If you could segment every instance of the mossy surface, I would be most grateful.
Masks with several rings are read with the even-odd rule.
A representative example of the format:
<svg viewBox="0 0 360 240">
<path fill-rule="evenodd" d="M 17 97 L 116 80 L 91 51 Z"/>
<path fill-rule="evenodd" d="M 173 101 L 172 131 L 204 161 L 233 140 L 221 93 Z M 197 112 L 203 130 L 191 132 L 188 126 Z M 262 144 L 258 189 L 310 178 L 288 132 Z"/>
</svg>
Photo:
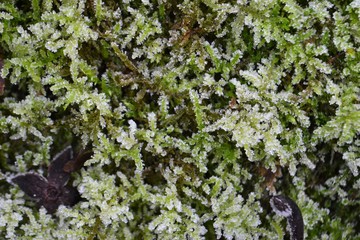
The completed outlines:
<svg viewBox="0 0 360 240">
<path fill-rule="evenodd" d="M 306 239 L 359 239 L 360 189 L 359 169 L 360 165 L 360 1 L 240 0 L 235 1 L 207 0 L 34 0 L 30 1 L 4 0 L 0 2 L 0 57 L 2 62 L 0 108 L 0 239 L 277 239 L 287 236 L 286 221 L 273 213 L 269 205 L 269 195 L 277 193 L 286 195 L 295 200 L 303 214 Z M 40 208 L 16 186 L 9 183 L 16 174 L 28 172 L 45 173 L 52 156 L 69 144 L 92 148 L 94 153 L 81 170 L 72 174 L 70 184 L 78 189 L 83 200 L 72 207 L 61 206 L 54 215 L 47 214 L 45 208 Z"/>
</svg>

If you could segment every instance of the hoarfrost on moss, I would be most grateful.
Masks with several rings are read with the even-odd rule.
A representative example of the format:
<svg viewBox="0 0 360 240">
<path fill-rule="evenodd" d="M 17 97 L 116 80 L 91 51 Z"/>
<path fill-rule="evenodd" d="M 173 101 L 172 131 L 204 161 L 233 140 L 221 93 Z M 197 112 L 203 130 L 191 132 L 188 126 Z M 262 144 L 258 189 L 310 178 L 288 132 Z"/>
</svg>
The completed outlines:
<svg viewBox="0 0 360 240">
<path fill-rule="evenodd" d="M 0 128 L 2 132 L 0 160 L 2 181 L 15 172 L 43 172 L 53 150 L 66 143 L 81 144 L 92 148 L 94 154 L 74 176 L 73 184 L 85 200 L 71 208 L 60 207 L 53 219 L 43 209 L 37 210 L 21 193 L 7 184 L 2 185 L 3 196 L 0 211 L 0 238 L 20 238 L 24 231 L 34 238 L 115 238 L 203 239 L 207 238 L 244 239 L 277 238 L 284 231 L 278 223 L 272 225 L 273 215 L 269 214 L 264 192 L 271 187 L 296 199 L 308 227 L 305 234 L 309 239 L 326 238 L 356 238 L 355 224 L 359 213 L 347 210 L 357 207 L 359 183 L 359 110 L 358 61 L 359 4 L 356 0 L 346 5 L 329 1 L 237 1 L 233 3 L 214 1 L 185 1 L 181 2 L 136 0 L 116 2 L 98 0 L 89 5 L 83 0 L 54 2 L 46 0 L 13 5 L 5 2 L 0 4 L 1 62 L 1 99 Z M 278 170 L 285 176 L 281 179 Z"/>
</svg>

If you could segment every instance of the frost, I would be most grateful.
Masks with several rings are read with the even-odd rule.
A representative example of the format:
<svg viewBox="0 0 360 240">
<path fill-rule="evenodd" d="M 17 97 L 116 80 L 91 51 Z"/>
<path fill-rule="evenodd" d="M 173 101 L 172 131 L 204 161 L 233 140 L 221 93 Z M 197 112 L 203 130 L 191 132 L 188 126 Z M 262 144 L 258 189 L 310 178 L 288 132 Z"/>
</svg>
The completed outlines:
<svg viewBox="0 0 360 240">
<path fill-rule="evenodd" d="M 359 83 L 359 2 L 272 0 L 239 0 L 230 2 L 213 0 L 195 1 L 134 1 L 73 0 L 69 1 L 34 0 L 20 4 L 0 3 L 0 30 L 1 34 L 0 125 L 2 136 L 0 140 L 0 179 L 4 181 L 14 174 L 29 171 L 43 173 L 53 151 L 68 143 L 77 148 L 92 149 L 93 155 L 79 171 L 73 173 L 72 186 L 78 189 L 83 201 L 72 207 L 60 207 L 54 219 L 43 208 L 39 209 L 10 184 L 2 184 L 0 203 L 0 239 L 51 239 L 55 238 L 76 239 L 174 239 L 279 239 L 288 237 L 279 218 L 269 214 L 266 197 L 270 188 L 297 200 L 306 224 L 305 238 L 349 239 L 359 237 L 356 231 L 359 182 Z"/>
<path fill-rule="evenodd" d="M 348 166 L 352 173 L 355 177 L 358 176 L 359 173 L 358 168 L 360 168 L 360 158 L 358 154 L 354 152 L 345 152 L 344 154 L 344 158 L 346 161 Z"/>
<path fill-rule="evenodd" d="M 350 5 L 351 7 L 356 8 L 360 8 L 360 1 L 358 0 L 354 0 Z"/>
</svg>

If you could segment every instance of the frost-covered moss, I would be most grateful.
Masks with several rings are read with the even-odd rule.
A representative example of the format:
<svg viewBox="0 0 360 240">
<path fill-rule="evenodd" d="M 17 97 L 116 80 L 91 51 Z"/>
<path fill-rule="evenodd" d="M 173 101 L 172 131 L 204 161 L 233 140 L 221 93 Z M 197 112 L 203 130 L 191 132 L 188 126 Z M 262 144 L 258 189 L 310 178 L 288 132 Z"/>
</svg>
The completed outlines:
<svg viewBox="0 0 360 240">
<path fill-rule="evenodd" d="M 0 105 L 0 238 L 17 239 L 221 239 L 281 239 L 285 232 L 285 220 L 273 214 L 269 205 L 269 191 L 285 194 L 296 201 L 303 213 L 306 239 L 358 239 L 360 205 L 360 141 L 359 137 L 360 115 L 360 5 L 360 1 L 245 0 L 231 1 L 203 0 L 188 1 L 156 0 L 59 0 L 27 1 L 5 0 L 0 2 L 0 56 L 4 63 L 2 74 L 6 84 Z M 81 170 L 73 174 L 71 184 L 77 188 L 84 200 L 71 208 L 61 206 L 53 217 L 43 208 L 39 209 L 19 188 L 10 184 L 9 179 L 16 174 L 31 171 L 43 174 L 53 155 L 69 143 L 92 147 L 94 154 Z"/>
</svg>

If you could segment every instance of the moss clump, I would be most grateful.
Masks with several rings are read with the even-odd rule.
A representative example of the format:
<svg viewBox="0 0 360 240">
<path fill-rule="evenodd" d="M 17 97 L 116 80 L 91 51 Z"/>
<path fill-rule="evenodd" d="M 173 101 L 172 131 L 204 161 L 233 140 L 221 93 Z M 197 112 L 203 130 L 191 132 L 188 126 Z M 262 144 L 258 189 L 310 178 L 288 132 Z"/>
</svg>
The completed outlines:
<svg viewBox="0 0 360 240">
<path fill-rule="evenodd" d="M 123 239 L 127 238 L 160 239 L 278 239 L 285 234 L 285 221 L 272 213 L 268 202 L 269 191 L 281 193 L 295 199 L 303 213 L 306 239 L 357 239 L 359 226 L 360 108 L 359 59 L 360 1 L 300 1 L 290 0 L 268 1 L 228 1 L 206 0 L 186 1 L 156 0 L 60 0 L 27 1 L 5 0 L 0 3 L 0 33 L 2 76 L 5 80 L 5 88 L 0 100 L 0 192 L 0 238 L 19 239 Z M 72 185 L 77 188 L 84 200 L 71 208 L 61 206 L 53 217 L 44 208 L 38 209 L 19 188 L 8 184 L 12 175 L 31 171 L 42 174 L 53 155 L 69 143 L 91 147 L 94 154 L 82 170 L 72 175 Z"/>
</svg>

